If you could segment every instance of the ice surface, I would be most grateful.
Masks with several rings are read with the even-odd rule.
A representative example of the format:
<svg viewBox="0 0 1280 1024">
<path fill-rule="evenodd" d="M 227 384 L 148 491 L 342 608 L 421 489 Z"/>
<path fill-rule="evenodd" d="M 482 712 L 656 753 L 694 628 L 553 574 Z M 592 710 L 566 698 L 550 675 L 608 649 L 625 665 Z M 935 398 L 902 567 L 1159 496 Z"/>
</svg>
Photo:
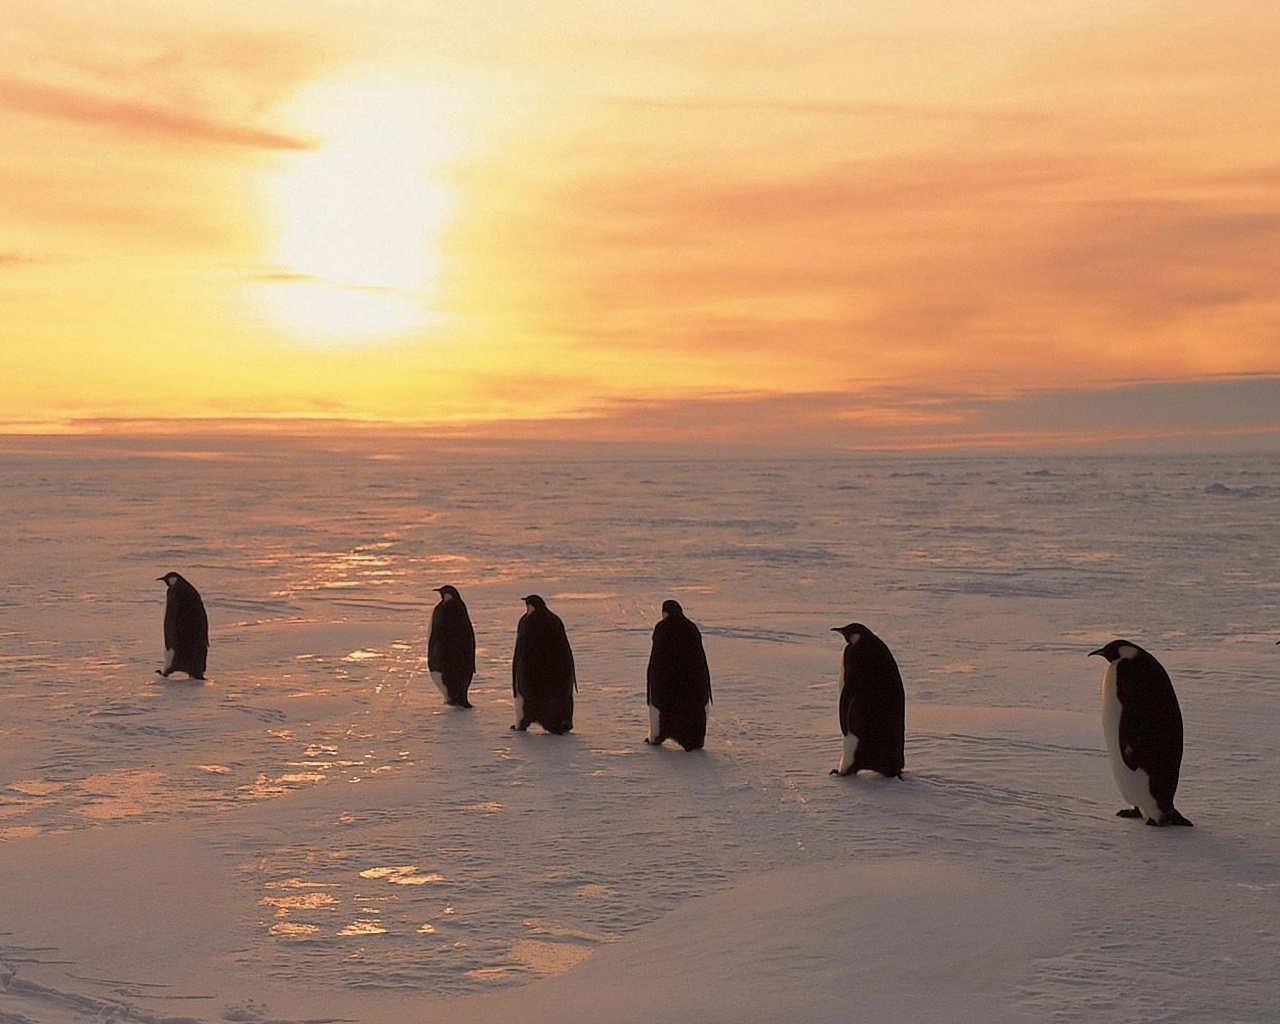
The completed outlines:
<svg viewBox="0 0 1280 1024">
<path fill-rule="evenodd" d="M 1272 457 L 816 457 L 811 459 L 570 461 L 428 452 L 369 440 L 338 450 L 283 440 L 238 445 L 12 440 L 0 456 L 0 881 L 0 1019 L 48 1024 L 125 1015 L 137 1020 L 626 1021 L 677 1014 L 707 1021 L 837 1020 L 1272 1021 L 1280 946 L 1280 731 L 1275 712 L 1280 661 L 1280 461 Z M 1197 828 L 1162 831 L 1121 819 L 1101 740 L 1096 646 L 1123 634 L 1154 652 L 1171 672 L 1187 723 L 1187 748 L 1178 803 Z M 838 624 L 865 620 L 896 652 L 909 700 L 906 779 L 836 778 Z M 705 752 L 646 748 L 644 673 L 650 631 L 665 597 L 676 596 L 703 630 L 716 688 Z M 572 736 L 512 735 L 509 658 L 524 593 L 541 592 L 569 628 L 582 682 Z M 481 643 L 473 712 L 443 707 L 422 659 L 433 588 L 450 582 L 464 593 Z M 208 683 L 160 679 L 165 571 L 173 568 L 201 589 L 212 622 Z"/>
</svg>

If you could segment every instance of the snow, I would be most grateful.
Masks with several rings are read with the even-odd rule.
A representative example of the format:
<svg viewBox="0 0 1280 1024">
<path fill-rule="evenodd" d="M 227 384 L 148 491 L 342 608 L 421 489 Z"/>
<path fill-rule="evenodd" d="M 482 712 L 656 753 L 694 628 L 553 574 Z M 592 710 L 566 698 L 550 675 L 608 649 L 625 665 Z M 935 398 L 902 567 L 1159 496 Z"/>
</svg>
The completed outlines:
<svg viewBox="0 0 1280 1024">
<path fill-rule="evenodd" d="M 627 1021 L 674 1015 L 706 1021 L 1273 1021 L 1280 936 L 1280 724 L 1276 723 L 1280 465 L 1273 457 L 916 457 L 556 462 L 387 448 L 334 451 L 282 440 L 223 451 L 84 440 L 16 440 L 1 454 L 5 569 L 0 605 L 0 1021 L 47 1024 L 86 1020 Z M 1128 635 L 1162 659 L 1181 698 L 1188 739 L 1178 803 L 1195 829 L 1157 829 L 1113 816 L 1123 803 L 1108 772 L 1098 704 L 1102 665 L 1088 650 Z M 906 778 L 828 776 L 840 758 L 834 624 L 866 620 L 895 650 L 909 695 Z M 644 669 L 650 632 L 666 596 L 677 596 L 704 633 L 716 691 L 705 752 L 645 747 Z M 581 681 L 573 735 L 512 734 L 509 660 L 523 595 L 537 590 L 567 622 Z M 433 588 L 449 581 L 464 593 L 482 644 L 472 712 L 442 706 L 422 659 Z M 175 568 L 202 590 L 211 618 L 210 681 L 159 680 L 164 589 L 154 578 Z"/>
</svg>

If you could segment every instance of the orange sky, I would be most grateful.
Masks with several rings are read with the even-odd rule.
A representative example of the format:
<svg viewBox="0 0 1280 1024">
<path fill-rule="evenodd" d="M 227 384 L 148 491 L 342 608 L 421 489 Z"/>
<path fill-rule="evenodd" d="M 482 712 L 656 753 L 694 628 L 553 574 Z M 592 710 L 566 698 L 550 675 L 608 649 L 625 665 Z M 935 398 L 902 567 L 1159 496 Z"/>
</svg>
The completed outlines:
<svg viewBox="0 0 1280 1024">
<path fill-rule="evenodd" d="M 8 0 L 0 63 L 0 429 L 83 429 L 168 418 L 346 418 L 425 424 L 443 433 L 871 446 L 1090 442 L 1139 437 L 1280 439 L 1280 22 L 1272 2 L 874 2 L 742 3 L 348 0 Z"/>
</svg>

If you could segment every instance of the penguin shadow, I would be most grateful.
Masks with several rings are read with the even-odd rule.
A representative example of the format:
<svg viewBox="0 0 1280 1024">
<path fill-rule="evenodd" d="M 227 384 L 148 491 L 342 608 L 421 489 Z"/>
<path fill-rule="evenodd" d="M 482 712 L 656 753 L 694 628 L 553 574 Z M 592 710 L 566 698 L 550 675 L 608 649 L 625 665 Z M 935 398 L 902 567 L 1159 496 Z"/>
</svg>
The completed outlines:
<svg viewBox="0 0 1280 1024">
<path fill-rule="evenodd" d="M 736 761 L 733 750 L 710 745 L 687 751 L 670 739 L 662 744 L 654 744 L 641 740 L 639 744 L 640 761 L 651 765 L 655 778 L 665 779 L 694 791 L 715 794 L 742 787 L 751 770 Z"/>
</svg>

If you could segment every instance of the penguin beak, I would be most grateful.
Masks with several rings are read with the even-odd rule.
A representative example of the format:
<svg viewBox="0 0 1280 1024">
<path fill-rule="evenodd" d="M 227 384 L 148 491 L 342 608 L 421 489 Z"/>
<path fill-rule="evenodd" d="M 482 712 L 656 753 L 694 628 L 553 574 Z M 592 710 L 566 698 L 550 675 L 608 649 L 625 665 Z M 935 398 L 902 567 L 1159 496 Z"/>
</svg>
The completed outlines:
<svg viewBox="0 0 1280 1024">
<path fill-rule="evenodd" d="M 1105 649 L 1099 649 L 1089 652 L 1088 656 L 1102 656 L 1106 658 Z"/>
</svg>

